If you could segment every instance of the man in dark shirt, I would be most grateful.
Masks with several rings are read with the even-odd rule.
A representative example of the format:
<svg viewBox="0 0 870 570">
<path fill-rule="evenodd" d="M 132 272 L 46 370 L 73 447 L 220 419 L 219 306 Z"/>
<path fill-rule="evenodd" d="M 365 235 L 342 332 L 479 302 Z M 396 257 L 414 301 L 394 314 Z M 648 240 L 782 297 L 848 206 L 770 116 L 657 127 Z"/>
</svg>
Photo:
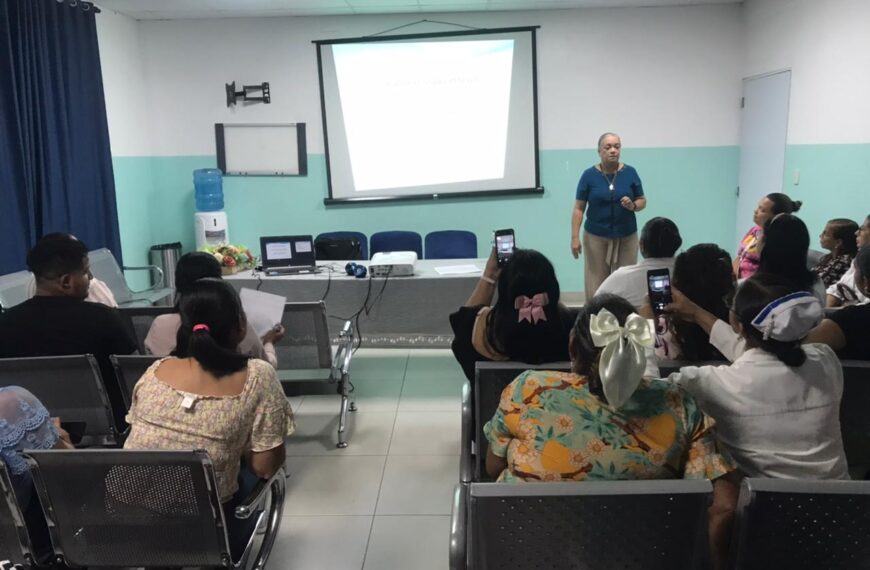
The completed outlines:
<svg viewBox="0 0 870 570">
<path fill-rule="evenodd" d="M 91 277 L 87 247 L 70 236 L 55 236 L 43 239 L 28 253 L 27 263 L 36 280 L 36 292 L 34 297 L 0 315 L 0 358 L 93 354 L 97 360 L 119 429 L 124 426 L 125 405 L 108 356 L 112 354 L 132 354 L 137 346 L 115 310 L 101 304 L 86 302 Z"/>
</svg>

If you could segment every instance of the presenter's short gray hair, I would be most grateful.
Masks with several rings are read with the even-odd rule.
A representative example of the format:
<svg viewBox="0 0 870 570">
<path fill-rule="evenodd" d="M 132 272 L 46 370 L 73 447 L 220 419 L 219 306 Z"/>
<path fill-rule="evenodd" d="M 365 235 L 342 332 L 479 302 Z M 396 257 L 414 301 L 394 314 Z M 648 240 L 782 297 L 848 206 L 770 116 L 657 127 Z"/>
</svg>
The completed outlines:
<svg viewBox="0 0 870 570">
<path fill-rule="evenodd" d="M 597 148 L 600 149 L 603 141 L 606 137 L 611 136 L 613 136 L 621 140 L 620 136 L 618 134 L 611 132 L 606 132 L 600 136 L 598 140 L 598 143 Z"/>
</svg>

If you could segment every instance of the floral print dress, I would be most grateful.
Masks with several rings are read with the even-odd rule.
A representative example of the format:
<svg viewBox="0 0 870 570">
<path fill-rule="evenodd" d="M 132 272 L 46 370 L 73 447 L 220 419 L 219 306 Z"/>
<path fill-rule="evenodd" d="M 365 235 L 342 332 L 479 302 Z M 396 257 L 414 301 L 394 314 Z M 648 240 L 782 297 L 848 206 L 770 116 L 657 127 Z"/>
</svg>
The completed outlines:
<svg viewBox="0 0 870 570">
<path fill-rule="evenodd" d="M 735 469 L 732 461 L 719 452 L 712 429 L 712 422 L 700 411 L 692 398 L 675 385 L 662 380 L 643 380 L 631 398 L 620 409 L 615 410 L 590 391 L 585 377 L 571 373 L 527 370 L 503 390 L 498 411 L 484 428 L 492 453 L 507 459 L 507 466 L 498 481 L 626 480 L 633 479 L 715 479 Z"/>
<path fill-rule="evenodd" d="M 206 396 L 187 393 L 162 382 L 155 374 L 165 358 L 155 362 L 134 386 L 132 402 L 127 418 L 131 430 L 124 447 L 128 449 L 205 449 L 212 459 L 222 502 L 230 500 L 238 488 L 237 480 L 242 456 L 248 451 L 261 452 L 283 445 L 285 437 L 295 430 L 293 414 L 273 368 L 264 360 L 252 359 L 248 360 L 248 375 L 242 392 L 234 396 Z"/>
</svg>

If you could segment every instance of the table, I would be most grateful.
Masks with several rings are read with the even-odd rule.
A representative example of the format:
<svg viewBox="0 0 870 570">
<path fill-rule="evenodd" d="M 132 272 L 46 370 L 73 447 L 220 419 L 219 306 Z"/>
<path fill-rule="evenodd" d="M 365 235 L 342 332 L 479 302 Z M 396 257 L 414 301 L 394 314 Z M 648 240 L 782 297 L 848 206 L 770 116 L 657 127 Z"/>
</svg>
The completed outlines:
<svg viewBox="0 0 870 570">
<path fill-rule="evenodd" d="M 347 275 L 344 269 L 346 261 L 318 262 L 323 272 L 310 274 L 267 276 L 263 273 L 248 270 L 224 278 L 238 290 L 245 287 L 285 296 L 288 302 L 295 302 L 324 300 L 329 320 L 330 336 L 334 338 L 346 320 L 360 311 L 367 296 L 369 312 L 361 312 L 359 319 L 359 332 L 364 346 L 373 347 L 419 348 L 424 347 L 442 348 L 450 346 L 453 336 L 448 317 L 467 301 L 480 277 L 481 272 L 458 275 L 441 275 L 435 270 L 440 266 L 474 265 L 482 271 L 486 259 L 418 260 L 414 276 L 358 279 Z M 369 261 L 358 262 L 368 267 Z"/>
</svg>

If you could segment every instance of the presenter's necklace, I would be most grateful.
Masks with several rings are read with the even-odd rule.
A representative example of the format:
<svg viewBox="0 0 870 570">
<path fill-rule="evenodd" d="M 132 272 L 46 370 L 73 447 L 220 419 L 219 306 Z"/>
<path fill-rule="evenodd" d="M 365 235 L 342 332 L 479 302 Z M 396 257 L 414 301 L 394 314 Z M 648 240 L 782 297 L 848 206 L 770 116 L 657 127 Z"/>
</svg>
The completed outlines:
<svg viewBox="0 0 870 570">
<path fill-rule="evenodd" d="M 614 186 L 616 178 L 618 174 L 618 166 L 616 171 L 614 172 L 612 178 L 608 178 L 608 177 L 604 170 L 604 165 L 600 163 L 600 167 L 602 175 L 609 184 L 609 189 L 612 193 L 614 190 Z"/>
</svg>

